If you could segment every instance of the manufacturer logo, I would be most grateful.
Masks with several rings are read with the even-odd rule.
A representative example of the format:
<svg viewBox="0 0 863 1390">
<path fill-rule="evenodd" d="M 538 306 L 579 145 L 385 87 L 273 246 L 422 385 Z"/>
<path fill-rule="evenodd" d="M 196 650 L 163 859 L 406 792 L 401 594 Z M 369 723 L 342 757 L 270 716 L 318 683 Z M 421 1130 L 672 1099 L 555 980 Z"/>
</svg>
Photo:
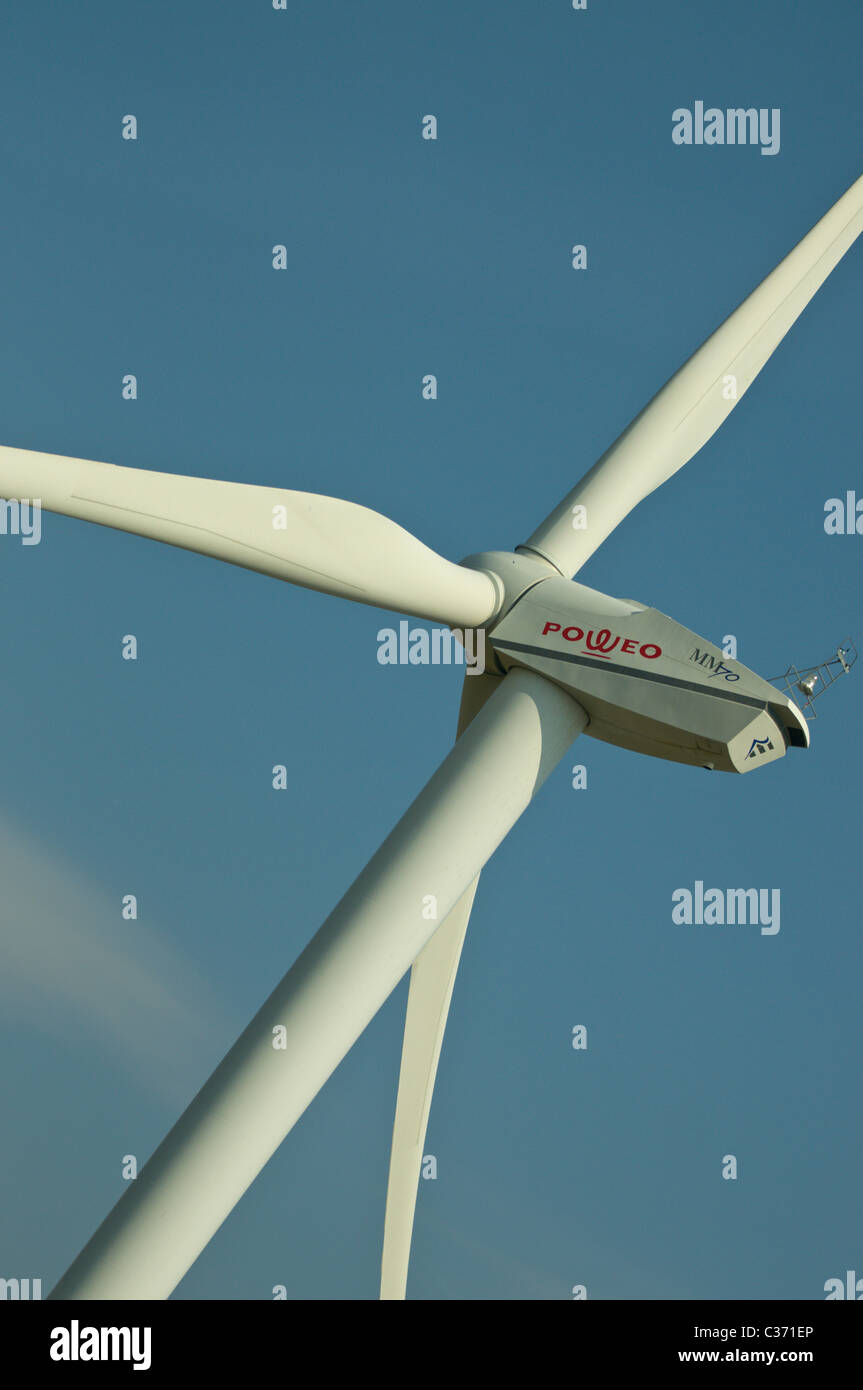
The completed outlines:
<svg viewBox="0 0 863 1390">
<path fill-rule="evenodd" d="M 662 653 L 662 648 L 652 643 L 638 644 L 637 639 L 625 638 L 611 633 L 610 629 L 589 630 L 585 636 L 584 630 L 574 624 L 562 629 L 560 623 L 546 622 L 542 631 L 542 636 L 559 633 L 564 640 L 574 643 L 583 643 L 582 650 L 596 656 L 610 658 L 611 653 L 616 649 L 625 654 L 637 654 L 646 659 L 657 659 Z"/>
<path fill-rule="evenodd" d="M 746 756 L 747 760 L 754 758 L 758 755 L 762 755 L 768 750 L 773 751 L 774 745 L 769 737 L 754 739 Z"/>
<path fill-rule="evenodd" d="M 699 648 L 695 648 L 688 659 L 711 671 L 709 679 L 721 676 L 727 681 L 735 682 L 740 679 L 739 674 L 734 672 L 719 658 L 706 651 L 702 652 Z"/>
</svg>

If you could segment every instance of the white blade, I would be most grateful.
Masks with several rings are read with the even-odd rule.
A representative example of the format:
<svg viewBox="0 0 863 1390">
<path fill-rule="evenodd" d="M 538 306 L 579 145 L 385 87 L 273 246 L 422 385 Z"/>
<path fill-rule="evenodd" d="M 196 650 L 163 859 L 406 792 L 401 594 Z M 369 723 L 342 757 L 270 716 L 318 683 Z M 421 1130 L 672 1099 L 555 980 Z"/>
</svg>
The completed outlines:
<svg viewBox="0 0 863 1390">
<path fill-rule="evenodd" d="M 462 896 L 415 961 L 411 971 L 389 1172 L 381 1271 L 381 1300 L 402 1300 L 405 1296 L 418 1186 L 429 1115 L 436 1075 L 455 979 L 478 881 L 477 877 Z M 481 676 L 465 676 L 457 732 L 459 738 L 500 683 L 500 678 L 487 673 Z"/>
<path fill-rule="evenodd" d="M 381 1300 L 403 1300 L 405 1296 L 416 1203 L 428 1120 L 442 1042 L 465 935 L 479 879 L 477 877 L 415 961 L 411 973 L 387 1191 L 380 1294 Z"/>
<path fill-rule="evenodd" d="M 716 431 L 751 384 L 785 334 L 863 228 L 863 180 L 862 176 L 760 285 L 677 372 L 521 548 L 535 551 L 553 563 L 565 577 L 572 577 L 626 515 L 649 494 L 687 463 Z M 577 529 L 573 507 L 586 508 L 586 526 Z"/>
<path fill-rule="evenodd" d="M 584 710 L 559 687 L 532 673 L 520 670 L 509 673 L 365 869 L 52 1292 L 53 1299 L 166 1299 L 427 943 L 437 924 L 427 911 L 430 897 L 436 900 L 439 921 L 446 918 L 588 719 Z"/>
<path fill-rule="evenodd" d="M 488 574 L 449 563 L 395 523 L 359 504 L 309 493 L 148 471 L 0 446 L 0 497 L 41 501 L 43 508 L 178 546 L 322 592 L 466 628 L 483 625 L 498 607 L 497 588 Z"/>
</svg>

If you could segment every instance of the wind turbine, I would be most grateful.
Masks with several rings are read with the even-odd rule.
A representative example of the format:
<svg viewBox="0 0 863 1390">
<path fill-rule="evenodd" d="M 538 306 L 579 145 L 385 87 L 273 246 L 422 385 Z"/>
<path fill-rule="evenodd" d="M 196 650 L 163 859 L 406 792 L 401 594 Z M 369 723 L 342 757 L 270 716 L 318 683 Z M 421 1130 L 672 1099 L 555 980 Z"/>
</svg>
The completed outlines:
<svg viewBox="0 0 863 1390">
<path fill-rule="evenodd" d="M 452 565 L 387 518 L 354 503 L 311 494 L 166 474 L 0 447 L 0 494 L 38 501 L 49 510 L 166 542 L 326 593 L 460 627 L 485 628 L 494 669 L 465 681 L 456 742 L 450 753 L 49 1296 L 56 1299 L 166 1299 L 408 969 L 411 973 L 385 1218 L 381 1298 L 403 1298 L 405 1290 L 418 1179 L 431 1097 L 453 984 L 480 871 L 574 739 L 582 732 L 652 756 L 719 770 L 748 772 L 809 743 L 808 725 L 791 699 L 711 644 L 658 611 L 588 589 L 572 578 L 625 516 L 696 454 L 727 417 L 812 296 L 863 229 L 863 178 L 859 178 L 797 246 L 668 382 L 552 513 L 514 552 L 484 552 Z"/>
</svg>

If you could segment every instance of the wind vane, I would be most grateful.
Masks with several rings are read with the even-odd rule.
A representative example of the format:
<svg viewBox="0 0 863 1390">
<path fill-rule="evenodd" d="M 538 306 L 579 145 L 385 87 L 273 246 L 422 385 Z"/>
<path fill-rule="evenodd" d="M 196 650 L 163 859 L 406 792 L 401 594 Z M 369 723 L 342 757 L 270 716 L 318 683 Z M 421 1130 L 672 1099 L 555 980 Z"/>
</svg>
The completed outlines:
<svg viewBox="0 0 863 1390">
<path fill-rule="evenodd" d="M 799 669 L 791 664 L 784 673 L 769 683 L 778 685 L 782 681 L 789 696 L 795 700 L 805 718 L 811 720 L 817 718 L 817 713 L 812 702 L 843 674 L 849 673 L 858 656 L 854 642 L 849 637 L 837 648 L 836 655 L 819 664 Z"/>
</svg>

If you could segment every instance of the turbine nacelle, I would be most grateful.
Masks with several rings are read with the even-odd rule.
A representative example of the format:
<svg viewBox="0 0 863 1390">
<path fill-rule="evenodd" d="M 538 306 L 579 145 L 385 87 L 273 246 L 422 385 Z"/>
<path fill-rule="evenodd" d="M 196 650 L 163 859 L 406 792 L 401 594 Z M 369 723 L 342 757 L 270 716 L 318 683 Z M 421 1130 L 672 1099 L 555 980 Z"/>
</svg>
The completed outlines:
<svg viewBox="0 0 863 1390">
<path fill-rule="evenodd" d="M 585 732 L 604 741 L 652 756 L 706 768 L 743 773 L 782 757 L 789 746 L 808 747 L 808 726 L 795 705 L 760 676 L 723 654 L 717 646 L 657 610 L 630 601 L 617 599 L 561 577 L 534 582 L 494 627 L 488 638 L 502 673 L 517 665 L 543 675 L 574 695 L 591 719 Z"/>
</svg>

